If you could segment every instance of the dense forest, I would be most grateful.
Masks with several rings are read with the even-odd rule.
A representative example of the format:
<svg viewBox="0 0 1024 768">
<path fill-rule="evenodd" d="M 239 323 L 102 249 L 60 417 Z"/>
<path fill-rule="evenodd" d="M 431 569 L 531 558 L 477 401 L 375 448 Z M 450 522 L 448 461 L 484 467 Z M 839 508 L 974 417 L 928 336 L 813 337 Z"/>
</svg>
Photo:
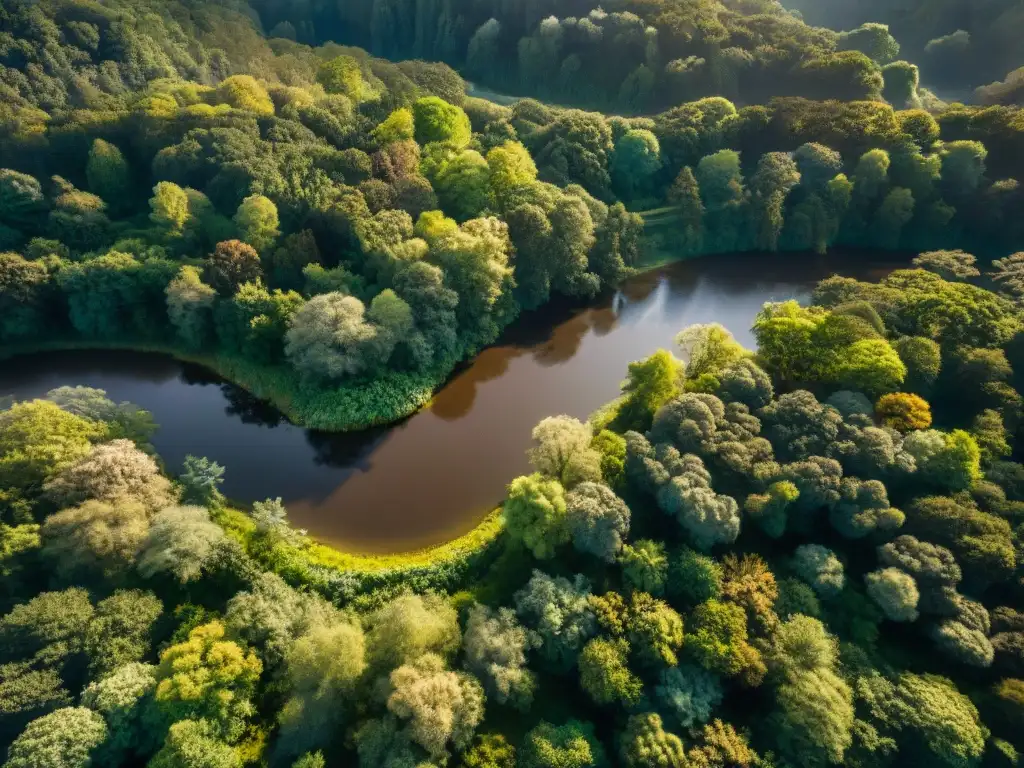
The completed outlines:
<svg viewBox="0 0 1024 768">
<path fill-rule="evenodd" d="M 682 328 L 674 347 L 630 364 L 618 398 L 584 420 L 552 414 L 533 429 L 529 474 L 511 480 L 501 507 L 467 537 L 430 553 L 364 559 L 326 547 L 291 525 L 281 498 L 240 506 L 220 492 L 227 469 L 196 452 L 174 473 L 157 456 L 153 415 L 84 386 L 62 386 L 35 400 L 0 400 L 0 752 L 5 768 L 444 768 L 814 768 L 818 766 L 984 768 L 1019 765 L 1024 739 L 1024 245 L 1024 113 L 1018 103 L 1019 7 L 996 0 L 968 19 L 941 1 L 788 9 L 767 0 L 621 0 L 602 8 L 585 0 L 304 0 L 4 0 L 0 15 L 0 365 L 17 366 L 17 353 L 114 347 L 161 351 L 214 368 L 306 426 L 341 430 L 394 421 L 420 408 L 458 364 L 494 342 L 517 316 L 555 301 L 584 303 L 661 260 L 749 251 L 800 259 L 841 246 L 918 255 L 876 284 L 836 276 L 819 283 L 810 303 L 769 302 L 752 321 L 753 351 L 717 323 Z M 984 85 L 972 104 L 947 103 L 922 86 L 917 61 L 937 91 Z M 505 105 L 473 97 L 465 78 L 527 97 Z"/>
<path fill-rule="evenodd" d="M 353 428 L 394 420 L 419 408 L 458 362 L 493 341 L 521 310 L 536 308 L 555 295 L 584 300 L 661 253 L 660 241 L 678 255 L 749 250 L 824 251 L 836 244 L 902 249 L 965 248 L 1001 256 L 1022 240 L 1020 176 L 1024 176 L 1024 124 L 1018 109 L 956 106 L 934 114 L 921 109 L 914 70 L 886 85 L 887 101 L 814 101 L 794 96 L 740 109 L 721 95 L 688 102 L 649 118 L 622 118 L 524 100 L 508 108 L 466 96 L 464 80 L 444 63 L 392 62 L 332 44 L 315 49 L 286 39 L 262 39 L 251 18 L 230 4 L 8 3 L 1 12 L 3 113 L 0 141 L 0 341 L 12 348 L 72 342 L 168 349 L 206 362 L 281 406 L 295 421 L 321 428 Z"/>
<path fill-rule="evenodd" d="M 853 3 L 830 0 L 792 0 L 784 4 L 800 13 L 808 23 L 820 24 L 839 29 L 854 29 L 866 23 L 883 23 L 900 42 L 903 54 L 919 64 L 927 82 L 943 92 L 970 92 L 971 88 L 982 88 L 977 94 L 983 103 L 1021 104 L 1024 99 L 1024 53 L 1019 42 L 1024 23 L 1024 9 L 1011 0 L 999 0 L 974 4 L 918 0 L 896 3 L 875 0 Z"/>
<path fill-rule="evenodd" d="M 165 477 L 148 444 L 155 427 L 148 413 L 84 387 L 64 387 L 0 411 L 0 586 L 0 728 L 9 768 L 149 765 L 153 768 L 486 766 L 494 768 L 861 766 L 929 765 L 954 767 L 1018 765 L 1024 697 L 1024 617 L 1019 607 L 1024 467 L 1012 460 L 1024 426 L 1018 372 L 1024 369 L 1021 256 L 998 262 L 991 277 L 1004 291 L 994 293 L 968 282 L 980 276 L 974 258 L 963 252 L 928 253 L 876 285 L 835 277 L 819 284 L 812 305 L 769 303 L 752 322 L 759 350 L 747 351 L 721 325 L 692 326 L 679 333 L 676 347 L 630 365 L 621 397 L 583 422 L 557 415 L 535 426 L 529 457 L 535 473 L 511 481 L 503 508 L 504 531 L 477 551 L 428 566 L 363 574 L 339 567 L 289 521 L 279 498 L 238 512 L 218 492 L 225 469 L 191 456 L 178 478 Z"/>
</svg>

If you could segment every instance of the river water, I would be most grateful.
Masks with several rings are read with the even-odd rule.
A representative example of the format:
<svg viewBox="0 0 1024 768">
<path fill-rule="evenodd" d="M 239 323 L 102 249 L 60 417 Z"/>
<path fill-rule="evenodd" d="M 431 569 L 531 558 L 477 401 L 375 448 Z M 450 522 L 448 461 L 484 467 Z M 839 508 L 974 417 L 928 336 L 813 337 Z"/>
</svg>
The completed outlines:
<svg viewBox="0 0 1024 768">
<path fill-rule="evenodd" d="M 807 298 L 816 281 L 833 274 L 876 280 L 898 265 L 861 252 L 816 257 L 805 255 L 746 255 L 710 257 L 680 263 L 640 275 L 586 307 L 550 307 L 523 316 L 499 341 L 457 372 L 437 394 L 431 406 L 393 427 L 349 434 L 314 433 L 289 424 L 276 411 L 199 368 L 160 355 L 126 352 L 66 352 L 24 357 L 0 363 L 0 393 L 28 400 L 62 384 L 104 388 L 112 400 L 132 402 L 152 412 L 161 426 L 153 442 L 172 472 L 178 471 L 186 454 L 205 455 L 227 467 L 223 492 L 240 502 L 282 496 L 293 523 L 324 542 L 366 552 L 395 552 L 436 544 L 468 531 L 501 500 L 507 482 L 528 470 L 525 454 L 533 426 L 547 415 L 567 414 L 582 419 L 617 394 L 628 363 L 671 345 L 676 332 L 692 323 L 720 322 L 744 344 L 752 347 L 751 322 L 765 301 Z"/>
</svg>

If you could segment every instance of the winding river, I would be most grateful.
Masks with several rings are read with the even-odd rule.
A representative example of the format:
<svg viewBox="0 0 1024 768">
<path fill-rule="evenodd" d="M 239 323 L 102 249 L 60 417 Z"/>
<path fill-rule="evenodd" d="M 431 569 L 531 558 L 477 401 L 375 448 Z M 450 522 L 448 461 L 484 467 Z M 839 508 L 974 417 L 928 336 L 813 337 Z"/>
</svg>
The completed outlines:
<svg viewBox="0 0 1024 768">
<path fill-rule="evenodd" d="M 244 502 L 279 496 L 285 500 L 293 523 L 324 542 L 360 552 L 395 552 L 436 544 L 468 531 L 501 500 L 506 482 L 529 468 L 525 456 L 533 426 L 543 417 L 563 413 L 582 418 L 616 395 L 628 363 L 670 344 L 676 332 L 692 323 L 721 322 L 745 345 L 751 345 L 750 322 L 766 300 L 806 299 L 817 280 L 832 274 L 876 280 L 899 264 L 869 254 L 848 252 L 825 257 L 742 255 L 686 261 L 640 275 L 586 307 L 549 307 L 521 318 L 499 341 L 457 372 L 436 396 L 430 407 L 390 428 L 351 434 L 330 434 L 303 430 L 288 423 L 274 410 L 200 368 L 159 355 L 128 352 L 65 352 L 18 358 L 0 364 L 0 393 L 27 400 L 64 384 L 103 388 L 113 400 L 133 402 L 151 411 L 161 426 L 153 442 L 172 472 L 178 470 L 186 454 L 205 455 L 228 467 L 223 492 Z"/>
</svg>

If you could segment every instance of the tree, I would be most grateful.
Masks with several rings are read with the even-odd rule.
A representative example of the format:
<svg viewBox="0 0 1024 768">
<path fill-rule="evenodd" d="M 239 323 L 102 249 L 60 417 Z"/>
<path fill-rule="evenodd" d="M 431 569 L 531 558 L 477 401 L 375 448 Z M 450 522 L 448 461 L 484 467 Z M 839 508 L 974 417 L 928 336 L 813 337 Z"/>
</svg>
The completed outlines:
<svg viewBox="0 0 1024 768">
<path fill-rule="evenodd" d="M 38 400 L 16 404 L 0 414 L 0 486 L 29 489 L 39 488 L 44 481 L 86 456 L 91 448 L 91 441 L 101 438 L 105 430 L 102 425 L 69 413 L 50 402 Z"/>
<path fill-rule="evenodd" d="M 434 654 L 425 654 L 393 671 L 390 676 L 391 693 L 387 701 L 388 710 L 397 717 L 408 721 L 408 735 L 435 760 L 443 762 L 447 756 L 449 742 L 457 752 L 468 747 L 484 713 L 484 693 L 479 683 L 471 675 L 445 670 L 444 659 Z"/>
<path fill-rule="evenodd" d="M 867 574 L 865 578 L 868 593 L 891 621 L 915 621 L 919 615 L 917 609 L 919 594 L 916 583 L 912 577 L 904 572 L 891 567 Z"/>
<path fill-rule="evenodd" d="M 979 188 L 985 173 L 988 152 L 984 145 L 976 141 L 963 140 L 944 143 L 941 151 L 942 161 L 941 181 L 945 199 L 955 202 L 965 199 Z"/>
<path fill-rule="evenodd" d="M 47 268 L 44 264 L 27 260 L 18 254 L 12 253 L 0 253 L 0 309 L 3 313 L 3 318 L 0 322 L 0 336 L 6 339 L 15 339 L 34 335 L 42 329 L 45 318 L 45 299 L 49 276 Z"/>
<path fill-rule="evenodd" d="M 574 545 L 578 550 L 591 553 L 612 563 L 622 546 L 623 538 L 628 534 L 630 514 L 628 507 L 605 485 L 588 481 L 578 485 L 566 498 L 566 519 Z"/>
<path fill-rule="evenodd" d="M 488 163 L 481 154 L 468 148 L 446 162 L 436 175 L 433 185 L 443 209 L 458 221 L 465 221 L 480 215 L 488 205 L 490 190 L 490 169 Z"/>
<path fill-rule="evenodd" d="M 955 660 L 971 667 L 986 668 L 992 665 L 994 657 L 994 649 L 991 642 L 983 631 L 969 627 L 960 621 L 946 620 L 935 626 L 932 630 L 931 634 L 939 649 Z"/>
<path fill-rule="evenodd" d="M 732 497 L 717 493 L 709 486 L 709 476 L 699 458 L 693 457 L 693 468 L 670 480 L 658 493 L 658 503 L 662 510 L 676 518 L 697 548 L 705 551 L 719 543 L 730 543 L 736 539 L 740 530 L 739 506 Z"/>
<path fill-rule="evenodd" d="M 764 407 L 773 400 L 774 390 L 770 376 L 753 360 L 744 358 L 731 364 L 718 373 L 719 387 L 716 394 L 725 402 L 739 402 L 754 410 Z"/>
<path fill-rule="evenodd" d="M 674 666 L 678 663 L 677 653 L 683 642 L 683 621 L 681 616 L 666 603 L 643 592 L 634 592 L 628 610 L 625 627 L 626 633 L 639 661 L 649 667 Z"/>
<path fill-rule="evenodd" d="M 830 148 L 818 143 L 811 142 L 803 144 L 792 154 L 800 176 L 800 186 L 813 192 L 821 192 L 825 190 L 829 182 L 843 171 L 843 163 L 841 154 Z"/>
<path fill-rule="evenodd" d="M 83 707 L 67 707 L 56 711 L 32 721 L 10 746 L 5 766 L 12 768 L 87 768 L 91 763 L 92 754 L 107 736 L 107 728 L 101 716 Z"/>
<path fill-rule="evenodd" d="M 629 129 L 616 141 L 610 168 L 610 172 L 614 183 L 623 196 L 629 199 L 642 195 L 649 190 L 653 176 L 660 170 L 662 163 L 660 145 L 657 138 L 651 131 L 643 129 Z"/>
<path fill-rule="evenodd" d="M 980 271 L 975 265 L 977 260 L 973 255 L 960 250 L 947 250 L 922 253 L 913 259 L 912 263 L 916 267 L 928 270 L 937 274 L 943 279 L 949 281 L 967 280 L 968 278 L 980 276 Z"/>
<path fill-rule="evenodd" d="M 525 587 L 514 595 L 517 613 L 527 626 L 537 632 L 541 639 L 540 656 L 557 670 L 571 670 L 584 644 L 597 630 L 595 615 L 588 601 L 590 594 L 589 584 L 583 576 L 577 576 L 571 581 L 562 577 L 553 578 L 536 570 Z"/>
<path fill-rule="evenodd" d="M 690 620 L 690 631 L 687 635 L 687 646 L 692 657 L 705 669 L 730 677 L 742 675 L 745 681 L 753 685 L 758 684 L 765 674 L 764 663 L 759 654 L 748 642 L 746 615 L 740 606 L 716 600 L 709 600 L 697 607 Z"/>
<path fill-rule="evenodd" d="M 543 721 L 526 734 L 520 755 L 520 765 L 524 768 L 599 768 L 606 765 L 606 755 L 594 732 L 594 727 L 590 724 L 571 719 L 559 726 Z"/>
<path fill-rule="evenodd" d="M 516 768 L 516 750 L 501 734 L 485 734 L 477 736 L 474 745 L 462 755 L 462 764 L 467 768 Z"/>
<path fill-rule="evenodd" d="M 186 455 L 178 481 L 182 488 L 181 497 L 181 503 L 188 505 L 204 506 L 208 508 L 216 505 L 221 497 L 219 487 L 223 482 L 225 468 L 207 458 Z"/>
<path fill-rule="evenodd" d="M 674 358 L 669 351 L 661 350 L 644 360 L 629 363 L 627 378 L 622 387 L 624 398 L 618 412 L 616 424 L 624 429 L 635 429 L 646 430 L 650 425 L 656 411 L 680 392 L 684 368 L 682 363 Z"/>
<path fill-rule="evenodd" d="M 44 485 L 44 494 L 59 506 L 68 506 L 90 500 L 108 502 L 123 501 L 140 503 L 150 511 L 168 505 L 172 496 L 169 482 L 162 475 L 153 459 L 136 448 L 132 441 L 119 439 L 93 447 L 87 455 L 49 480 Z"/>
<path fill-rule="evenodd" d="M 199 269 L 193 266 L 187 265 L 181 268 L 176 278 L 167 285 L 166 293 L 167 314 L 178 340 L 191 350 L 204 349 L 213 338 L 213 310 L 217 297 L 216 290 L 203 282 Z"/>
<path fill-rule="evenodd" d="M 359 299 L 339 293 L 328 293 L 315 297 L 301 307 L 292 319 L 285 337 L 285 352 L 292 365 L 303 375 L 313 380 L 335 381 L 362 373 L 371 363 L 370 350 L 377 337 L 377 329 L 365 319 L 365 307 Z"/>
<path fill-rule="evenodd" d="M 321 253 L 314 235 L 311 230 L 305 229 L 299 232 L 287 235 L 279 241 L 276 247 L 261 254 L 264 265 L 264 270 L 270 283 L 283 289 L 300 290 L 303 284 L 303 270 L 308 265 L 315 264 L 319 265 L 322 261 Z"/>
<path fill-rule="evenodd" d="M 835 374 L 836 381 L 844 388 L 861 391 L 870 396 L 875 397 L 897 389 L 905 379 L 908 371 L 896 352 L 887 341 L 880 339 L 865 339 L 854 343 L 840 355 Z"/>
<path fill-rule="evenodd" d="M 711 557 L 688 548 L 684 548 L 672 558 L 668 583 L 668 594 L 687 608 L 693 608 L 709 600 L 716 599 L 721 595 L 722 583 L 722 570 L 720 564 Z"/>
<path fill-rule="evenodd" d="M 285 755 L 298 755 L 305 751 L 329 745 L 333 735 L 353 713 L 353 699 L 366 666 L 366 646 L 362 628 L 350 621 L 322 624 L 307 621 L 308 630 L 286 649 L 285 668 L 290 695 L 281 710 L 279 717 L 281 729 L 277 749 Z"/>
<path fill-rule="evenodd" d="M 907 751 L 908 759 L 931 761 L 938 765 L 951 767 L 979 764 L 984 750 L 985 736 L 977 710 L 969 698 L 959 692 L 950 680 L 934 675 L 919 675 L 904 673 L 899 676 L 894 699 L 887 703 L 890 710 L 890 718 L 909 731 L 910 739 Z"/>
<path fill-rule="evenodd" d="M 412 111 L 408 108 L 403 107 L 395 110 L 373 130 L 372 136 L 379 144 L 384 145 L 397 141 L 408 140 L 414 138 L 414 119 Z"/>
<path fill-rule="evenodd" d="M 329 93 L 342 95 L 357 103 L 363 99 L 365 88 L 359 63 L 353 58 L 349 56 L 338 56 L 321 64 L 316 76 L 317 81 Z"/>
<path fill-rule="evenodd" d="M 119 148 L 101 139 L 95 139 L 90 150 L 86 167 L 86 175 L 90 190 L 109 204 L 117 208 L 127 207 L 132 186 L 129 166 Z"/>
<path fill-rule="evenodd" d="M 426 654 L 450 656 L 458 649 L 460 641 L 460 634 L 456 612 L 446 601 L 436 595 L 429 594 L 425 596 L 405 594 L 390 601 L 370 616 L 367 640 L 370 665 L 376 669 L 393 669 Z"/>
<path fill-rule="evenodd" d="M 218 621 L 196 627 L 190 632 L 187 641 L 168 647 L 161 655 L 156 674 L 157 680 L 155 699 L 158 707 L 170 720 L 201 719 L 208 721 L 213 731 L 228 742 L 236 741 L 243 733 L 247 720 L 254 712 L 252 698 L 263 667 L 254 653 L 225 638 L 224 626 Z"/>
<path fill-rule="evenodd" d="M 250 589 L 238 593 L 228 601 L 224 622 L 228 632 L 256 649 L 268 669 L 276 669 L 283 661 L 296 640 L 314 629 L 331 625 L 335 614 L 330 605 L 316 596 L 295 590 L 276 574 L 266 572 L 258 575 Z"/>
<path fill-rule="evenodd" d="M 415 125 L 415 139 L 421 146 L 433 142 L 446 142 L 457 148 L 465 147 L 469 142 L 471 135 L 471 128 L 469 118 L 463 110 L 456 106 L 449 104 L 434 95 L 416 100 L 412 106 Z"/>
<path fill-rule="evenodd" d="M 253 195 L 245 198 L 238 208 L 234 218 L 234 223 L 238 228 L 242 241 L 251 246 L 259 252 L 268 251 L 280 235 L 278 211 L 277 206 L 269 199 L 261 195 Z"/>
<path fill-rule="evenodd" d="M 688 663 L 662 670 L 655 692 L 658 701 L 662 703 L 683 728 L 687 729 L 710 720 L 712 711 L 722 702 L 724 694 L 720 679 L 717 675 L 693 664 Z"/>
<path fill-rule="evenodd" d="M 931 425 L 932 417 L 929 403 L 917 395 L 905 393 L 891 393 L 880 398 L 875 406 L 875 411 L 885 426 L 904 432 L 915 430 L 926 429 Z"/>
<path fill-rule="evenodd" d="M 947 434 L 934 430 L 921 430 L 910 433 L 904 441 L 904 449 L 914 457 L 920 474 L 927 482 L 952 490 L 964 490 L 981 477 L 980 464 L 981 453 L 977 443 L 971 435 L 960 429 Z"/>
<path fill-rule="evenodd" d="M 931 339 L 920 337 L 907 336 L 900 339 L 894 345 L 900 357 L 907 369 L 907 375 L 904 382 L 905 388 L 923 395 L 928 395 L 938 376 L 941 362 L 939 345 Z"/>
<path fill-rule="evenodd" d="M 235 749 L 222 741 L 215 728 L 206 720 L 185 719 L 171 725 L 164 744 L 148 764 L 150 768 L 241 768 L 243 764 L 242 759 Z"/>
<path fill-rule="evenodd" d="M 511 609 L 501 608 L 496 611 L 475 603 L 470 610 L 466 624 L 463 643 L 466 669 L 483 682 L 486 693 L 500 704 L 511 705 L 526 711 L 532 702 L 536 681 L 527 666 L 526 652 L 536 644 L 536 639 L 520 625 Z"/>
<path fill-rule="evenodd" d="M 109 730 L 108 738 L 97 753 L 97 763 L 108 761 L 113 764 L 119 764 L 130 754 L 149 754 L 156 740 L 147 718 L 151 697 L 156 685 L 155 667 L 147 664 L 132 662 L 113 669 L 101 679 L 88 685 L 82 693 L 82 705 L 103 716 Z"/>
<path fill-rule="evenodd" d="M 841 763 L 845 752 L 853 742 L 852 730 L 854 723 L 853 694 L 845 681 L 828 667 L 795 673 L 778 689 L 777 696 L 781 714 L 780 720 L 781 726 L 776 733 L 783 753 L 792 755 L 806 765 L 823 765 Z"/>
<path fill-rule="evenodd" d="M 566 513 L 566 500 L 563 487 L 557 480 L 546 479 L 538 473 L 517 478 L 510 483 L 506 500 L 503 506 L 503 515 L 509 535 L 521 542 L 539 559 L 546 559 L 553 556 L 557 547 L 568 541 L 570 536 L 569 523 Z"/>
<path fill-rule="evenodd" d="M 274 105 L 266 89 L 254 78 L 248 75 L 234 75 L 223 80 L 217 88 L 215 97 L 219 103 L 227 104 L 233 108 L 250 112 L 263 116 L 274 116 Z"/>
<path fill-rule="evenodd" d="M 851 31 L 840 33 L 838 41 L 838 50 L 855 50 L 860 51 L 879 64 L 885 64 L 893 60 L 899 54 L 900 48 L 899 44 L 890 33 L 888 25 L 876 23 L 866 23 Z"/>
<path fill-rule="evenodd" d="M 183 584 L 196 580 L 214 564 L 222 546 L 227 540 L 222 528 L 210 520 L 208 510 L 193 506 L 178 506 L 165 509 L 153 516 L 148 534 L 141 547 L 138 558 L 138 570 L 146 579 L 165 572 Z"/>
<path fill-rule="evenodd" d="M 669 201 L 678 208 L 681 220 L 683 240 L 682 245 L 686 253 L 699 253 L 703 246 L 704 236 L 704 219 L 705 209 L 701 197 L 699 185 L 690 166 L 684 166 L 669 189 L 667 195 Z"/>
<path fill-rule="evenodd" d="M 829 598 L 836 597 L 842 590 L 845 584 L 844 567 L 833 551 L 817 544 L 807 544 L 798 546 L 794 554 L 793 568 L 797 575 L 813 587 L 816 592 L 823 598 Z"/>
<path fill-rule="evenodd" d="M 17 230 L 37 224 L 45 213 L 47 205 L 39 180 L 31 176 L 11 169 L 0 169 L 0 222 Z"/>
<path fill-rule="evenodd" d="M 622 764 L 628 768 L 652 768 L 656 766 L 668 768 L 684 768 L 688 763 L 683 743 L 679 737 L 664 730 L 660 716 L 654 713 L 631 715 L 622 735 L 620 753 Z"/>
<path fill-rule="evenodd" d="M 829 513 L 829 520 L 840 533 L 848 538 L 861 538 L 875 531 L 890 531 L 901 527 L 905 520 L 904 512 L 890 506 L 887 490 L 881 482 L 874 480 L 864 481 L 851 477 L 842 479 L 839 498 Z"/>
<path fill-rule="evenodd" d="M 254 248 L 238 240 L 229 240 L 217 244 L 206 265 L 205 279 L 221 296 L 230 297 L 245 283 L 253 282 L 262 278 L 262 270 L 259 256 Z"/>
<path fill-rule="evenodd" d="M 593 436 L 590 427 L 569 416 L 544 418 L 534 429 L 532 435 L 534 444 L 528 453 L 531 463 L 537 471 L 560 482 L 569 489 L 584 481 L 597 481 L 601 479 L 600 455 L 591 445 Z"/>
<path fill-rule="evenodd" d="M 27 602 L 17 605 L 0 620 L 0 638 L 3 642 L 1 655 L 4 661 L 30 659 L 40 664 L 58 667 L 69 658 L 81 650 L 86 628 L 93 617 L 94 609 L 85 590 L 80 588 L 72 588 L 59 592 L 42 592 Z"/>
<path fill-rule="evenodd" d="M 978 445 L 981 455 L 982 462 L 986 466 L 1011 454 L 1013 450 L 1008 440 L 1009 435 L 1000 412 L 992 409 L 985 409 L 974 418 L 970 433 Z"/>
<path fill-rule="evenodd" d="M 459 295 L 459 301 L 455 309 L 461 336 L 470 350 L 494 341 L 502 327 L 514 317 L 517 310 L 511 292 L 514 283 L 509 258 L 512 248 L 507 226 L 495 217 L 472 219 L 453 231 L 449 230 L 431 243 L 433 258 L 444 272 L 448 287 Z"/>
<path fill-rule="evenodd" d="M 84 648 L 90 659 L 90 671 L 94 677 L 99 678 L 126 664 L 141 661 L 149 652 L 151 645 L 151 633 L 154 625 L 163 612 L 163 604 L 153 593 L 136 590 L 119 590 L 97 604 L 93 618 L 87 628 L 84 640 Z"/>
<path fill-rule="evenodd" d="M 45 399 L 55 403 L 64 410 L 87 419 L 106 422 L 110 438 L 126 438 L 144 446 L 148 443 L 158 428 L 150 413 L 130 403 L 124 402 L 117 404 L 108 399 L 104 390 L 80 386 L 66 386 L 53 389 L 46 393 Z"/>
<path fill-rule="evenodd" d="M 49 516 L 41 528 L 42 556 L 53 565 L 55 574 L 67 583 L 76 578 L 94 579 L 100 577 L 115 583 L 124 579 L 126 571 L 134 564 L 137 553 L 149 531 L 148 510 L 137 501 L 118 499 L 114 503 L 92 500 Z"/>
<path fill-rule="evenodd" d="M 148 201 L 151 209 L 150 220 L 160 228 L 167 237 L 181 237 L 190 218 L 189 199 L 185 191 L 177 185 L 171 182 L 159 182 L 153 189 L 154 196 Z"/>
<path fill-rule="evenodd" d="M 718 323 L 690 325 L 675 336 L 675 343 L 680 350 L 685 361 L 687 379 L 695 380 L 707 375 L 718 376 L 726 369 L 748 356 L 749 352 L 740 345 L 729 331 Z"/>
<path fill-rule="evenodd" d="M 623 546 L 618 558 L 626 584 L 634 589 L 656 595 L 660 595 L 664 593 L 669 573 L 669 563 L 664 544 L 658 541 L 640 540 L 631 545 L 627 543 Z"/>
<path fill-rule="evenodd" d="M 508 141 L 490 150 L 486 157 L 490 172 L 489 181 L 495 209 L 504 211 L 510 205 L 516 194 L 522 188 L 533 183 L 537 177 L 537 168 L 528 150 L 520 142 Z"/>
<path fill-rule="evenodd" d="M 754 174 L 750 179 L 752 217 L 755 234 L 755 244 L 758 249 L 769 251 L 777 250 L 779 237 L 784 224 L 783 210 L 788 193 L 800 182 L 800 176 L 796 162 L 785 152 L 771 152 L 761 156 Z"/>
</svg>

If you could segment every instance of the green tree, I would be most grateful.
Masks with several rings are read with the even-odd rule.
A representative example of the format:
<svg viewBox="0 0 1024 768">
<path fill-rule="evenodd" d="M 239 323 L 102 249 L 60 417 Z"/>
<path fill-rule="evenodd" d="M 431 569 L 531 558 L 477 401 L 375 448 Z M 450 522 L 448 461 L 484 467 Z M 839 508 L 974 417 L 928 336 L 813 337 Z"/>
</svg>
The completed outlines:
<svg viewBox="0 0 1024 768">
<path fill-rule="evenodd" d="M 667 193 L 669 201 L 678 208 L 681 220 L 683 239 L 683 247 L 687 253 L 698 253 L 702 249 L 704 240 L 704 218 L 705 210 L 699 185 L 690 166 L 684 166 L 681 170 Z"/>
<path fill-rule="evenodd" d="M 415 127 L 415 139 L 421 146 L 433 142 L 446 142 L 459 150 L 469 144 L 472 130 L 468 116 L 462 109 L 446 102 L 434 95 L 416 100 L 412 105 Z"/>
<path fill-rule="evenodd" d="M 593 725 L 575 720 L 569 720 L 559 727 L 543 721 L 527 733 L 520 753 L 520 765 L 524 768 L 600 768 L 606 765 L 606 756 L 602 746 L 596 737 Z"/>
<path fill-rule="evenodd" d="M 15 404 L 10 409 L 0 412 L 0 487 L 13 487 L 37 491 L 44 481 L 83 458 L 91 450 L 92 442 L 104 436 L 105 427 L 101 424 L 70 414 L 51 402 L 37 400 Z"/>
<path fill-rule="evenodd" d="M 254 653 L 225 638 L 224 626 L 216 621 L 192 629 L 186 641 L 169 647 L 161 655 L 156 674 L 157 682 L 155 697 L 159 709 L 172 721 L 194 718 L 207 720 L 216 733 L 230 743 L 236 741 L 243 733 L 248 719 L 254 712 L 252 698 L 262 670 L 261 663 Z"/>
<path fill-rule="evenodd" d="M 132 183 L 129 166 L 119 148 L 101 139 L 95 139 L 90 150 L 86 167 L 86 175 L 90 190 L 116 209 L 128 207 Z"/>
<path fill-rule="evenodd" d="M 503 506 L 503 514 L 507 530 L 512 538 L 522 542 L 538 559 L 547 559 L 554 556 L 556 548 L 569 540 L 570 534 L 566 512 L 566 501 L 563 486 L 555 479 L 546 479 L 538 473 L 529 476 L 519 477 L 510 483 L 506 500 Z"/>
<path fill-rule="evenodd" d="M 278 210 L 273 201 L 261 195 L 253 195 L 246 198 L 238 208 L 234 218 L 234 222 L 240 233 L 242 241 L 253 247 L 259 252 L 268 251 L 280 235 Z"/>
<path fill-rule="evenodd" d="M 631 715 L 621 739 L 620 755 L 624 766 L 628 768 L 654 768 L 655 766 L 667 768 L 684 768 L 689 765 L 682 740 L 674 734 L 664 730 L 660 716 L 654 713 Z"/>
<path fill-rule="evenodd" d="M 642 129 L 631 129 L 622 135 L 615 144 L 610 170 L 613 182 L 620 193 L 628 199 L 646 194 L 650 189 L 653 178 L 662 166 L 660 145 L 655 135 L 650 131 Z"/>
<path fill-rule="evenodd" d="M 237 751 L 223 741 L 213 726 L 206 720 L 185 719 L 171 725 L 164 744 L 148 764 L 150 768 L 241 768 L 243 762 Z"/>
<path fill-rule="evenodd" d="M 57 710 L 30 723 L 10 746 L 5 766 L 12 768 L 84 768 L 91 765 L 93 753 L 107 736 L 107 728 L 101 716 L 83 707 L 70 707 Z"/>
<path fill-rule="evenodd" d="M 637 429 L 644 430 L 649 427 L 657 410 L 680 392 L 684 370 L 684 365 L 665 350 L 660 350 L 647 359 L 629 363 L 627 378 L 622 387 L 624 396 L 615 420 L 616 426 L 624 431 L 628 429 Z"/>
<path fill-rule="evenodd" d="M 151 211 L 150 220 L 160 228 L 167 237 L 179 237 L 184 233 L 185 227 L 190 218 L 189 199 L 184 190 L 176 184 L 169 182 L 159 182 L 153 189 L 154 196 L 149 201 Z"/>
</svg>

